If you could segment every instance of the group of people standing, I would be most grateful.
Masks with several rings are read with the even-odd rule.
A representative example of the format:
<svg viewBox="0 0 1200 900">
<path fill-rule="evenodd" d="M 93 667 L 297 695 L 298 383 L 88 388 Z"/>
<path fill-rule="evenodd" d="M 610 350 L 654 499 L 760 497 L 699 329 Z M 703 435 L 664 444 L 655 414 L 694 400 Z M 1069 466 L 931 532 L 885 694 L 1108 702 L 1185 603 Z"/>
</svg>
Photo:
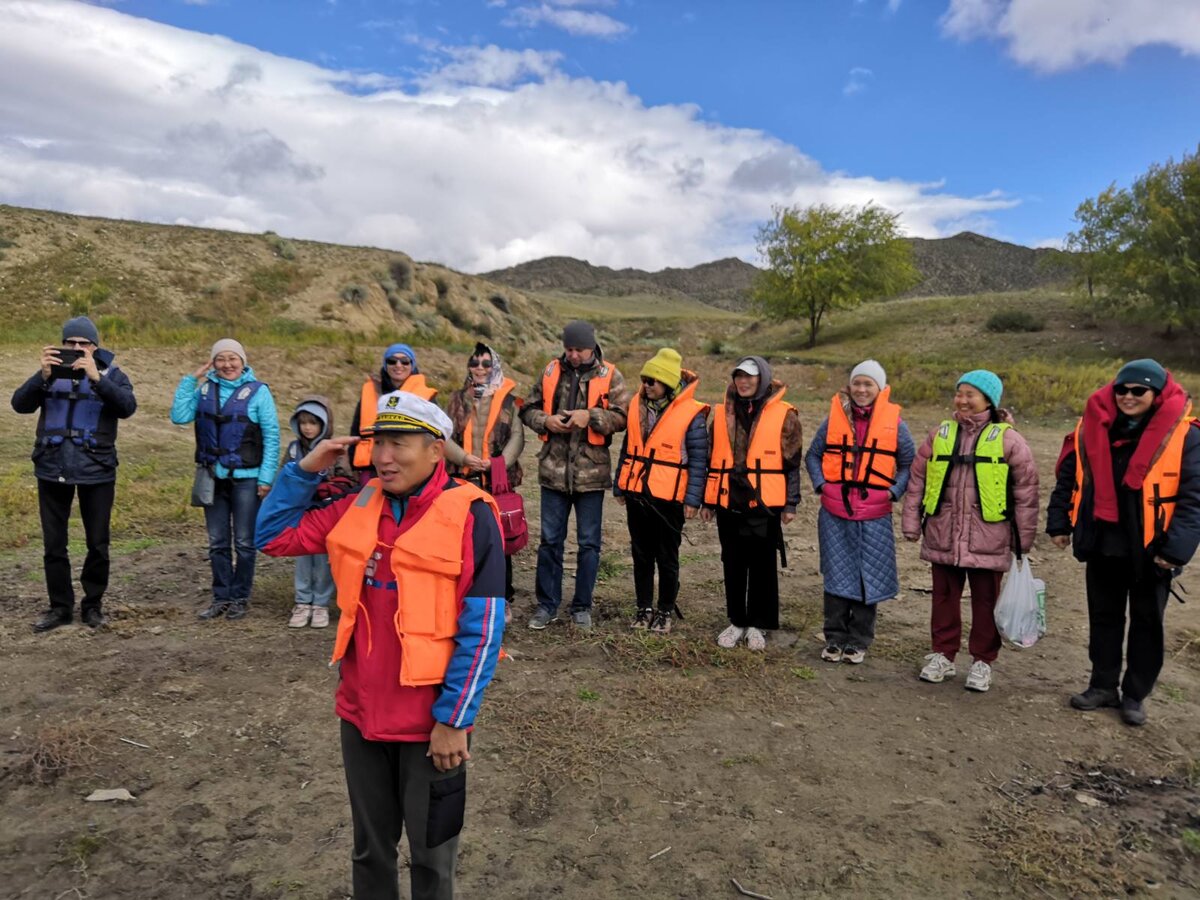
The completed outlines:
<svg viewBox="0 0 1200 900">
<path fill-rule="evenodd" d="M 397 845 L 403 827 L 409 832 L 414 897 L 451 897 L 458 832 L 461 828 L 470 730 L 495 666 L 513 597 L 511 552 L 496 497 L 520 485 L 525 426 L 537 436 L 541 524 L 532 630 L 554 624 L 563 600 L 563 553 L 570 515 L 574 511 L 578 553 L 569 616 L 575 628 L 589 629 L 601 549 L 603 497 L 610 488 L 628 516 L 636 607 L 630 627 L 667 635 L 679 617 L 679 549 L 687 521 L 717 522 L 728 622 L 716 643 L 760 652 L 779 623 L 778 561 L 787 562 L 783 533 L 801 501 L 803 467 L 820 499 L 818 530 L 824 591 L 824 661 L 861 664 L 874 640 L 877 605 L 900 594 L 891 508 L 902 504 L 901 531 L 932 568 L 931 646 L 919 678 L 937 684 L 956 675 L 964 587 L 971 588 L 968 690 L 988 691 L 1002 640 L 993 617 L 1004 571 L 1033 547 L 1039 508 L 1038 475 L 1032 452 L 1002 404 L 1001 378 L 983 368 L 964 373 L 954 384 L 953 412 L 916 446 L 880 363 L 868 359 L 853 368 L 804 453 L 799 415 L 765 357 L 741 357 L 715 407 L 696 398 L 699 380 L 671 347 L 646 360 L 634 391 L 603 352 L 590 323 L 576 321 L 563 328 L 563 353 L 547 363 L 523 400 L 494 348 L 479 342 L 467 361 L 465 379 L 442 410 L 407 344 L 388 346 L 379 371 L 364 381 L 348 437 L 336 437 L 332 409 L 323 396 L 303 397 L 289 420 L 295 435 L 278 470 L 280 431 L 273 396 L 249 366 L 245 347 L 231 338 L 214 343 L 208 362 L 180 381 L 170 413 L 173 423 L 195 423 L 198 503 L 205 507 L 213 597 L 200 618 L 242 619 L 249 609 L 256 551 L 299 558 L 291 626 L 325 627 L 334 597 L 340 610 L 332 660 L 341 662 L 337 706 L 354 826 L 355 896 L 396 897 Z M 1059 457 L 1045 530 L 1085 564 L 1092 673 L 1087 689 L 1069 698 L 1077 710 L 1119 707 L 1123 722 L 1139 726 L 1163 660 L 1163 620 L 1172 580 L 1200 544 L 1200 437 L 1187 393 L 1160 364 L 1146 358 L 1129 363 L 1092 395 Z M 34 453 L 50 609 L 33 627 L 44 632 L 72 621 L 74 603 L 65 527 L 77 491 L 89 547 L 82 574 L 84 625 L 99 627 L 108 571 L 108 527 L 116 465 L 116 423 L 136 410 L 132 388 L 88 319 L 76 317 L 63 325 L 63 348 L 43 347 L 39 370 L 12 395 L 16 412 L 39 413 Z M 613 478 L 610 445 L 623 432 Z"/>
</svg>

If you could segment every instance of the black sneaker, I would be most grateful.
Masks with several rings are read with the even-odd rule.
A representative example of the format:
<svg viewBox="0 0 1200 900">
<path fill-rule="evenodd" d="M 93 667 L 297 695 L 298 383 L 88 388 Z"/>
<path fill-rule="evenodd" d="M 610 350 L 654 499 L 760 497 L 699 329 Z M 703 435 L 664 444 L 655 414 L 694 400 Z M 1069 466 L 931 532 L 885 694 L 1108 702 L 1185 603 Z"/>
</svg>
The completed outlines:
<svg viewBox="0 0 1200 900">
<path fill-rule="evenodd" d="M 65 625 L 70 624 L 72 620 L 72 616 L 71 612 L 52 609 L 46 612 L 33 624 L 32 628 L 35 633 L 44 633 Z"/>
<path fill-rule="evenodd" d="M 86 626 L 93 629 L 97 629 L 107 624 L 107 620 L 104 616 L 99 608 L 89 608 L 82 611 L 81 618 L 81 622 Z"/>
<path fill-rule="evenodd" d="M 631 624 L 631 628 L 637 630 L 643 630 L 650 627 L 653 617 L 653 609 L 648 607 L 638 609 L 635 618 Z"/>
<path fill-rule="evenodd" d="M 659 609 L 653 612 L 652 618 L 649 629 L 653 634 L 666 635 L 670 633 L 672 625 L 672 611 Z"/>
<path fill-rule="evenodd" d="M 1093 687 L 1089 687 L 1084 692 L 1070 696 L 1070 706 L 1078 710 L 1090 711 L 1102 708 L 1114 708 L 1122 706 L 1118 690 Z"/>
<path fill-rule="evenodd" d="M 205 620 L 209 620 L 218 618 L 226 614 L 231 605 L 229 601 L 216 601 L 214 600 L 208 608 L 198 613 L 198 618 Z"/>
<path fill-rule="evenodd" d="M 1121 702 L 1121 708 L 1120 717 L 1125 724 L 1136 727 L 1144 725 L 1146 720 L 1146 713 L 1142 701 L 1136 700 L 1127 696 Z"/>
<path fill-rule="evenodd" d="M 245 617 L 248 613 L 248 601 L 242 600 L 235 600 L 230 603 L 225 615 L 226 619 L 230 621 L 239 620 Z"/>
</svg>

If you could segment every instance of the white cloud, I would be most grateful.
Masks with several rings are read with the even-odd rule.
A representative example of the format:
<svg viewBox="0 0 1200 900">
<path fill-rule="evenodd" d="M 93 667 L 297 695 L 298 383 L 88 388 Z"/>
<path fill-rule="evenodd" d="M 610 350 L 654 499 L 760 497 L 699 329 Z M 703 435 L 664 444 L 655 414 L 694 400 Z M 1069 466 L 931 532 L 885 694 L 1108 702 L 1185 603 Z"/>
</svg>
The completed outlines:
<svg viewBox="0 0 1200 900">
<path fill-rule="evenodd" d="M 863 67 L 854 67 L 849 70 L 847 81 L 843 87 L 843 94 L 847 96 L 851 96 L 866 90 L 868 84 L 875 75 L 871 69 Z"/>
<path fill-rule="evenodd" d="M 728 128 L 705 120 L 695 105 L 646 106 L 625 84 L 570 77 L 555 67 L 557 56 L 495 48 L 438 49 L 445 66 L 402 91 L 377 74 L 352 74 L 270 54 L 228 39 L 177 29 L 95 6 L 52 0 L 0 2 L 0 202 L 121 218 L 275 232 L 290 236 L 393 248 L 468 270 L 485 270 L 557 253 L 617 266 L 687 265 L 731 255 L 754 259 L 754 228 L 769 216 L 771 204 L 877 203 L 900 213 L 909 234 L 932 237 L 1016 204 L 1006 195 L 954 196 L 939 182 L 919 183 L 829 171 L 795 147 L 756 130 Z"/>
<path fill-rule="evenodd" d="M 1200 2 L 1191 0 L 1006 0 L 952 0 L 941 20 L 943 34 L 965 41 L 986 37 L 1006 42 L 1009 55 L 1020 64 L 1045 72 L 1059 71 L 1093 63 L 1118 64 L 1139 47 L 1157 45 L 1172 47 L 1188 55 L 1200 54 Z"/>
<path fill-rule="evenodd" d="M 560 0 L 556 2 L 514 7 L 503 23 L 515 27 L 535 27 L 546 25 L 560 29 L 572 35 L 603 38 L 615 38 L 629 31 L 629 25 L 603 13 L 566 7 L 577 5 Z"/>
</svg>

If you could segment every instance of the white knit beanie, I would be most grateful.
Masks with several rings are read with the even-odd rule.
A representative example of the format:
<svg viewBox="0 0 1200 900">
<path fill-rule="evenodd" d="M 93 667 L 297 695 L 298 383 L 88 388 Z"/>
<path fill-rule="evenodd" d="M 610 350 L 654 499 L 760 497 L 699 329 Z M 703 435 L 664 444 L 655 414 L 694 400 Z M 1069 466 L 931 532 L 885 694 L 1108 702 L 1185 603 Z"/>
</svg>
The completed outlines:
<svg viewBox="0 0 1200 900">
<path fill-rule="evenodd" d="M 856 376 L 865 376 L 870 378 L 875 381 L 880 390 L 887 386 L 886 374 L 881 364 L 871 358 L 860 363 L 850 372 L 849 382 L 853 381 Z"/>
<path fill-rule="evenodd" d="M 246 353 L 242 344 L 237 340 L 230 338 L 225 338 L 217 341 L 213 344 L 211 352 L 210 359 L 215 359 L 217 355 L 223 352 L 232 352 L 237 354 L 242 360 L 244 365 L 248 365 Z"/>
</svg>

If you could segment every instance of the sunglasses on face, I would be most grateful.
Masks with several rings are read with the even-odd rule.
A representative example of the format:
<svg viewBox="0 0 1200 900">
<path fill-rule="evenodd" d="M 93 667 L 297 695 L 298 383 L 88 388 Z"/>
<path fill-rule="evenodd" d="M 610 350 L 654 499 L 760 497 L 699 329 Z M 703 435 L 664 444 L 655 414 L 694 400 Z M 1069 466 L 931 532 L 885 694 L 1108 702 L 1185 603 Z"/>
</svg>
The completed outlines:
<svg viewBox="0 0 1200 900">
<path fill-rule="evenodd" d="M 93 342 L 86 339 L 69 339 L 63 342 L 65 346 L 72 347 L 85 347 L 92 346 Z"/>
<path fill-rule="evenodd" d="M 468 363 L 469 368 L 476 368 L 491 369 L 493 366 L 493 361 L 490 359 L 471 358 Z"/>
<path fill-rule="evenodd" d="M 1147 393 L 1152 390 L 1150 387 L 1140 386 L 1116 385 L 1113 389 L 1116 396 L 1123 396 L 1127 394 L 1131 395 L 1136 398 L 1142 397 Z"/>
<path fill-rule="evenodd" d="M 387 365 L 411 366 L 413 362 L 409 359 L 404 357 L 390 357 L 386 359 Z"/>
</svg>

